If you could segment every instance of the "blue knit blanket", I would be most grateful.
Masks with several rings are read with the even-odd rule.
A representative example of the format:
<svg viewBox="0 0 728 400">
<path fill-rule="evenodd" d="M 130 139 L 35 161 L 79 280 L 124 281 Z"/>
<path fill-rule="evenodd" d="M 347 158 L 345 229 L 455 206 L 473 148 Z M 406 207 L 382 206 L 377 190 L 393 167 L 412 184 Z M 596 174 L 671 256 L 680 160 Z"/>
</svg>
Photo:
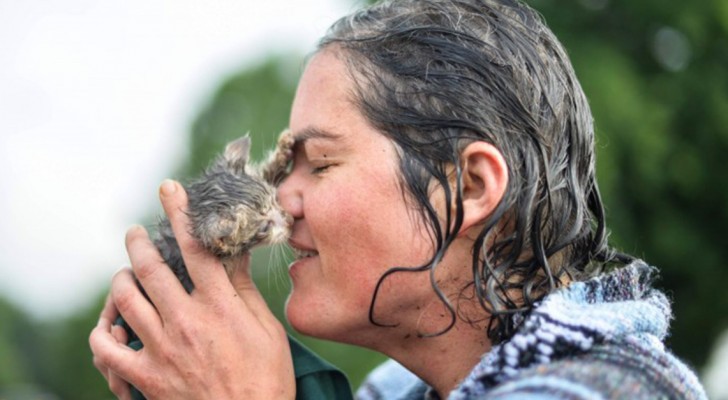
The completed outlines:
<svg viewBox="0 0 728 400">
<path fill-rule="evenodd" d="M 705 392 L 691 369 L 665 349 L 663 341 L 667 334 L 671 317 L 670 303 L 663 293 L 650 287 L 656 269 L 638 261 L 610 273 L 582 282 L 576 282 L 545 297 L 522 322 L 516 334 L 507 341 L 493 347 L 449 396 L 451 400 L 488 398 L 507 399 L 571 399 L 644 398 L 707 399 Z M 391 359 L 371 373 L 356 395 L 357 399 L 437 399 L 438 395 L 421 380 Z"/>
</svg>

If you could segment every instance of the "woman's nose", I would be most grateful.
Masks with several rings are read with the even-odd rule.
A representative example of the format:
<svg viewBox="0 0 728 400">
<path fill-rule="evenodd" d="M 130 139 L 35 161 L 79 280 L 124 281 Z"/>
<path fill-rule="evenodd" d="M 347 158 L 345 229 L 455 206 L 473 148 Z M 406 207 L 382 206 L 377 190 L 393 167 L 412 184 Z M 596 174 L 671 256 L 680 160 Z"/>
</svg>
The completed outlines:
<svg viewBox="0 0 728 400">
<path fill-rule="evenodd" d="M 279 203 L 283 209 L 295 219 L 303 218 L 303 202 L 299 179 L 292 173 L 279 184 L 277 192 Z"/>
</svg>

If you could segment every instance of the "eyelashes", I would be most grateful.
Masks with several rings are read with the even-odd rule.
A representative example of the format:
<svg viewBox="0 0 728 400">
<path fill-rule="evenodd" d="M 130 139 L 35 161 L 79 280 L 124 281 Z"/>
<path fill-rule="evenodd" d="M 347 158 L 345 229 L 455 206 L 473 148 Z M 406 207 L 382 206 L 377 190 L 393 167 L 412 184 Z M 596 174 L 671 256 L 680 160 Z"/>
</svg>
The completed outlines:
<svg viewBox="0 0 728 400">
<path fill-rule="evenodd" d="M 295 170 L 300 168 L 302 172 L 307 170 L 310 175 L 319 175 L 325 172 L 332 167 L 338 165 L 339 163 L 335 161 L 327 159 L 326 153 L 321 156 L 310 157 L 304 153 L 296 156 L 286 165 L 285 175 L 288 176 L 292 174 Z"/>
<path fill-rule="evenodd" d="M 312 168 L 311 170 L 311 174 L 316 175 L 320 174 L 326 171 L 331 167 L 334 165 L 332 164 L 326 164 L 324 165 Z"/>
</svg>

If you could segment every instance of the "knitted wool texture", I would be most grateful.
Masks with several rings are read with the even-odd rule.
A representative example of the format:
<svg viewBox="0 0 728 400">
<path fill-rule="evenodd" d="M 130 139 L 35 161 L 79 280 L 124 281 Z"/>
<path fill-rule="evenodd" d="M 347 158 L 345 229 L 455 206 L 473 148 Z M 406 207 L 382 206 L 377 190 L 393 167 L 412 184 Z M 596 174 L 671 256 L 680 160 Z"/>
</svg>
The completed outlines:
<svg viewBox="0 0 728 400">
<path fill-rule="evenodd" d="M 508 399 L 604 399 L 615 398 L 644 399 L 664 398 L 687 399 L 706 399 L 706 395 L 695 374 L 664 348 L 663 341 L 667 334 L 671 317 L 670 303 L 664 295 L 650 286 L 656 270 L 639 260 L 620 269 L 584 282 L 576 282 L 545 297 L 523 321 L 515 335 L 507 341 L 493 347 L 449 396 L 451 400 L 487 398 Z M 389 361 L 373 372 L 357 393 L 357 399 L 438 399 L 436 393 L 418 378 L 393 361 Z"/>
</svg>

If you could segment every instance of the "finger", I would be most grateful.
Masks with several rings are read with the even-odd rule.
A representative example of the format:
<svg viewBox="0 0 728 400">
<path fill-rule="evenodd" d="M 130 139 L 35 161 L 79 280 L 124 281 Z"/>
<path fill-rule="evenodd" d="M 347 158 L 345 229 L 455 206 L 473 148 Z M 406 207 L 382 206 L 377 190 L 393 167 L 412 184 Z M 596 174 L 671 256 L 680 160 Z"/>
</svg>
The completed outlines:
<svg viewBox="0 0 728 400">
<path fill-rule="evenodd" d="M 109 377 L 108 381 L 109 389 L 118 399 L 123 400 L 131 400 L 131 393 L 129 383 L 124 380 L 119 376 L 112 372 L 109 372 Z"/>
<path fill-rule="evenodd" d="M 106 371 L 105 375 L 111 386 L 112 374 L 128 382 L 135 380 L 137 372 L 142 369 L 138 367 L 139 354 L 136 351 L 117 341 L 111 333 L 103 327 L 98 326 L 93 329 L 89 338 L 89 343 L 93 354 L 97 364 L 104 367 Z"/>
<path fill-rule="evenodd" d="M 113 301 L 110 292 L 106 297 L 105 301 L 104 306 L 100 314 L 99 321 L 97 322 L 97 326 L 104 326 L 110 329 L 113 325 L 113 323 L 116 319 L 118 317 L 119 313 Z"/>
<path fill-rule="evenodd" d="M 235 261 L 233 272 L 230 281 L 237 294 L 243 301 L 251 312 L 260 320 L 276 320 L 253 280 L 250 271 L 250 254 L 245 254 Z"/>
<path fill-rule="evenodd" d="M 162 321 L 157 311 L 154 307 L 144 296 L 140 290 L 130 270 L 124 269 L 115 274 L 112 280 L 111 295 L 113 302 L 126 322 L 144 343 L 156 343 L 162 332 Z M 107 330 L 111 335 L 111 328 Z"/>
<path fill-rule="evenodd" d="M 102 364 L 101 359 L 95 355 L 94 355 L 92 360 L 93 362 L 94 367 L 99 371 L 107 382 L 108 382 L 108 370 L 107 366 Z"/>
<path fill-rule="evenodd" d="M 195 285 L 196 291 L 232 294 L 229 281 L 221 262 L 213 255 L 203 247 L 201 243 L 190 234 L 190 220 L 185 212 L 188 202 L 186 193 L 180 184 L 167 179 L 160 187 L 160 197 L 163 207 L 172 227 L 173 231 L 181 250 L 183 258 L 188 270 L 190 277 Z"/>
<path fill-rule="evenodd" d="M 103 377 L 107 382 L 108 384 L 109 379 L 109 375 L 107 366 L 102 366 L 99 359 L 98 358 L 94 356 L 93 359 L 93 363 L 96 369 L 101 373 Z"/>
<path fill-rule="evenodd" d="M 96 326 L 97 329 L 109 332 L 113 329 L 113 322 L 119 314 L 115 307 L 110 294 L 105 298 L 105 303 Z M 108 382 L 108 370 L 107 366 L 102 364 L 100 359 L 94 354 L 93 361 L 94 365 Z"/>
<path fill-rule="evenodd" d="M 139 226 L 130 228 L 126 236 L 126 248 L 136 277 L 151 301 L 163 317 L 168 315 L 179 307 L 179 302 L 187 299 L 188 295 L 171 269 L 164 262 L 156 247 L 151 241 L 145 229 Z"/>
<path fill-rule="evenodd" d="M 128 340 L 128 335 L 126 329 L 118 325 L 114 325 L 113 327 L 112 325 L 111 331 L 112 337 L 117 340 L 120 344 L 127 344 L 129 339 Z"/>
<path fill-rule="evenodd" d="M 105 375 L 110 391 L 119 399 L 132 400 L 129 384 L 120 377 L 106 367 L 104 367 L 105 371 Z M 128 337 L 126 329 L 118 325 L 111 325 L 111 335 L 119 344 L 128 344 Z"/>
<path fill-rule="evenodd" d="M 116 325 L 111 325 L 111 334 L 118 343 L 122 344 L 126 344 L 128 341 L 128 336 L 126 330 L 120 326 Z M 94 365 L 99 371 L 103 376 L 106 381 L 110 384 L 109 371 L 107 365 L 102 365 L 100 359 L 94 355 L 93 360 Z"/>
</svg>

